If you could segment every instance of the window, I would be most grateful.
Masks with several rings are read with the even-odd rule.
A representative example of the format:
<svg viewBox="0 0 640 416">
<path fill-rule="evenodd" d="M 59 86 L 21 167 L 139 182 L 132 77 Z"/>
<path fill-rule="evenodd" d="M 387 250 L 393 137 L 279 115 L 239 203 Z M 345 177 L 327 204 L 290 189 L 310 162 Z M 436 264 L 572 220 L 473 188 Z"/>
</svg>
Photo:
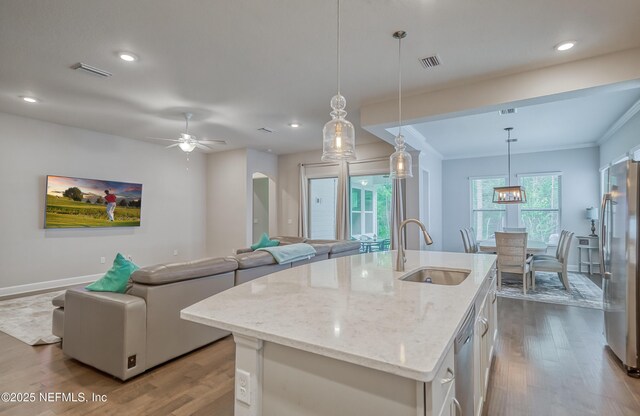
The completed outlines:
<svg viewBox="0 0 640 416">
<path fill-rule="evenodd" d="M 390 238 L 389 226 L 391 203 L 391 182 L 387 175 L 368 175 L 364 176 L 350 176 L 350 228 L 352 238 L 361 239 L 363 235 L 369 238 L 385 239 Z"/>
<path fill-rule="evenodd" d="M 502 177 L 487 177 L 483 178 L 470 178 L 471 206 L 471 225 L 475 231 L 477 240 L 485 240 L 493 237 L 494 232 L 502 229 L 506 221 L 506 205 L 493 204 L 493 187 L 506 186 L 506 178 Z"/>
<path fill-rule="evenodd" d="M 528 234 L 528 238 L 532 240 L 548 242 L 551 235 L 560 233 L 560 193 L 561 191 L 559 174 L 529 174 L 527 175 L 519 175 L 519 183 L 525 190 L 527 194 L 527 202 L 520 205 L 520 225 L 526 227 Z"/>
<path fill-rule="evenodd" d="M 336 235 L 336 210 L 337 188 L 337 178 L 319 178 L 317 179 L 309 179 L 308 195 L 309 225 L 309 237 L 313 239 L 335 239 Z"/>
</svg>

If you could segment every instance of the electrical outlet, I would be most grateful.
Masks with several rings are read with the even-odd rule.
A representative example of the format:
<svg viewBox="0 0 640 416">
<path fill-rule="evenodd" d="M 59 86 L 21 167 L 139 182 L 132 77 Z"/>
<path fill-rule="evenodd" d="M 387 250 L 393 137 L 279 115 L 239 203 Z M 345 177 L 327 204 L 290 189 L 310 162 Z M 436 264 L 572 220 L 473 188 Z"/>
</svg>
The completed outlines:
<svg viewBox="0 0 640 416">
<path fill-rule="evenodd" d="M 106 260 L 106 258 L 104 257 L 100 257 L 100 264 L 105 264 Z"/>
<path fill-rule="evenodd" d="M 176 248 L 173 252 L 173 255 L 176 256 L 178 255 L 178 251 Z"/>
<path fill-rule="evenodd" d="M 251 405 L 251 392 L 250 373 L 240 369 L 236 369 L 236 377 L 235 375 L 236 385 L 235 392 L 236 396 L 236 400 Z"/>
</svg>

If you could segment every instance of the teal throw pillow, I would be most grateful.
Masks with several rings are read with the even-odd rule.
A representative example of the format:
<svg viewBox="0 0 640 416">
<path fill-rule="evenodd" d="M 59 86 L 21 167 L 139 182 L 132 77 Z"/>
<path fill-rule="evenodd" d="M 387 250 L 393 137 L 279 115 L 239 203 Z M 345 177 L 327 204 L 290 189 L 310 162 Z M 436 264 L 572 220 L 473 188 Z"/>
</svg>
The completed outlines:
<svg viewBox="0 0 640 416">
<path fill-rule="evenodd" d="M 112 268 L 100 279 L 84 288 L 90 291 L 112 292 L 121 293 L 125 293 L 127 289 L 129 278 L 133 272 L 139 268 L 139 267 L 132 262 L 126 259 L 122 254 L 118 253 L 114 260 Z"/>
<path fill-rule="evenodd" d="M 259 241 L 251 246 L 251 249 L 255 251 L 256 250 L 260 248 L 278 246 L 279 244 L 279 240 L 270 240 L 268 235 L 267 233 L 263 233 Z"/>
</svg>

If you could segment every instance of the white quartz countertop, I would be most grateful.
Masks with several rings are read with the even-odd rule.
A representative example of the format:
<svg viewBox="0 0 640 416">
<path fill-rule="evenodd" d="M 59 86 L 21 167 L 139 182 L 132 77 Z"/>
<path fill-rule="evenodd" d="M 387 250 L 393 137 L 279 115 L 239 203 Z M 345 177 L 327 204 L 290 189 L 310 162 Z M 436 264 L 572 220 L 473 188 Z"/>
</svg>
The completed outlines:
<svg viewBox="0 0 640 416">
<path fill-rule="evenodd" d="M 413 379 L 427 382 L 432 380 L 466 313 L 470 309 L 496 258 L 494 255 L 417 251 L 407 251 L 405 272 L 394 272 L 396 252 L 371 253 L 326 260 L 296 267 L 265 276 L 222 292 L 182 310 L 181 318 L 233 332 Z M 411 271 L 425 266 L 468 270 L 472 273 L 459 285 L 449 286 L 403 281 L 399 279 Z"/>
</svg>

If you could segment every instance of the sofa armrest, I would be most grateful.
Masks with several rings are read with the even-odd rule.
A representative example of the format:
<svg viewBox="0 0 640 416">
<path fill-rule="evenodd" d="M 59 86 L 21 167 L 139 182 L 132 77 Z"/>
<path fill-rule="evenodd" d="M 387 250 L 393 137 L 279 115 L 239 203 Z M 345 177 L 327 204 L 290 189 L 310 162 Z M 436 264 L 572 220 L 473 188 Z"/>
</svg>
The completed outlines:
<svg viewBox="0 0 640 416">
<path fill-rule="evenodd" d="M 240 249 L 236 249 L 235 252 L 237 254 L 253 252 L 253 251 L 255 251 L 250 248 L 238 248 Z"/>
<path fill-rule="evenodd" d="M 71 289 L 66 292 L 65 300 L 63 352 L 68 356 L 124 380 L 146 371 L 146 303 L 142 298 L 125 294 L 105 292 L 92 292 L 81 289 Z"/>
</svg>

